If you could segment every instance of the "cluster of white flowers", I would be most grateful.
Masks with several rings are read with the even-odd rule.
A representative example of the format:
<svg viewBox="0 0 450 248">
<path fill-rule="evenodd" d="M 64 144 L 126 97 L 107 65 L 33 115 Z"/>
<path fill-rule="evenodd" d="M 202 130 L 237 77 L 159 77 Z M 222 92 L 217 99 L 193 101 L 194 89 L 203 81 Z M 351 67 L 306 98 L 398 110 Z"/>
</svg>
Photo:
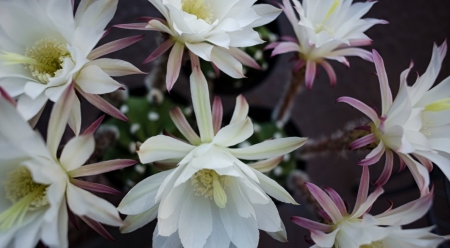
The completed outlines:
<svg viewBox="0 0 450 248">
<path fill-rule="evenodd" d="M 208 83 L 200 66 L 200 57 L 235 79 L 244 77 L 242 65 L 260 69 L 258 63 L 241 49 L 263 43 L 255 28 L 272 22 L 283 10 L 294 30 L 296 37 L 269 44 L 273 55 L 290 52 L 298 52 L 295 70 L 305 67 L 304 79 L 307 87 L 312 88 L 318 64 L 324 67 L 334 85 L 336 81 L 335 72 L 325 58 L 348 64 L 345 56 L 358 56 L 375 64 L 380 83 L 382 102 L 381 114 L 356 99 L 341 96 L 337 101 L 348 103 L 368 116 L 371 121 L 365 128 L 370 134 L 356 140 L 349 146 L 352 150 L 374 143 L 378 145 L 359 164 L 363 169 L 355 207 L 351 212 L 337 192 L 330 188 L 323 190 L 310 182 L 305 185 L 321 207 L 319 211 L 326 223 L 320 223 L 301 217 L 291 217 L 293 222 L 309 230 L 315 247 L 358 248 L 381 247 L 436 247 L 450 237 L 437 235 L 430 232 L 433 227 L 407 230 L 402 227 L 422 217 L 431 207 L 434 197 L 429 175 L 434 162 L 450 180 L 450 77 L 431 89 L 447 51 L 447 43 L 435 47 L 428 70 L 410 87 L 405 81 L 412 66 L 402 73 L 399 94 L 393 100 L 382 58 L 375 50 L 371 53 L 356 46 L 369 45 L 372 41 L 363 33 L 375 24 L 387 24 L 384 20 L 360 18 L 368 12 L 375 2 L 360 2 L 352 4 L 352 0 L 299 0 L 282 0 L 281 9 L 268 4 L 255 4 L 256 0 L 148 0 L 162 15 L 164 19 L 144 17 L 145 23 L 119 24 L 117 28 L 160 31 L 168 37 L 144 62 L 152 61 L 170 49 L 167 64 L 166 87 L 170 91 L 178 78 L 185 50 L 189 53 L 191 65 L 190 90 L 198 133 L 191 126 L 179 107 L 170 110 L 171 120 L 185 140 L 164 134 L 151 137 L 141 144 L 133 141 L 131 150 L 138 155 L 141 164 L 158 163 L 167 169 L 146 178 L 132 188 L 117 207 L 90 192 L 121 194 L 116 190 L 83 178 L 132 166 L 139 162 L 128 159 L 119 159 L 86 164 L 95 151 L 94 133 L 102 122 L 102 116 L 81 133 L 80 95 L 102 111 L 125 122 L 128 118 L 99 95 L 124 88 L 111 77 L 142 73 L 138 68 L 125 61 L 100 57 L 129 46 L 141 40 L 143 36 L 134 36 L 110 42 L 96 48 L 97 43 L 109 32 L 104 30 L 116 12 L 118 0 L 81 0 L 75 13 L 73 0 L 0 0 L 0 247 L 33 248 L 40 242 L 47 247 L 68 247 L 69 221 L 77 227 L 77 217 L 105 238 L 114 239 L 101 224 L 119 227 L 122 233 L 132 232 L 157 219 L 157 224 L 153 234 L 153 247 L 192 248 L 257 248 L 261 229 L 280 242 L 287 242 L 287 232 L 272 198 L 285 203 L 299 205 L 286 190 L 266 174 L 306 142 L 306 138 L 294 137 L 278 138 L 251 145 L 248 141 L 258 126 L 248 117 L 249 105 L 243 96 L 239 95 L 229 124 L 222 127 L 223 109 L 221 98 L 216 97 L 211 105 Z M 408 166 L 420 190 L 420 198 L 377 215 L 368 213 L 389 179 L 394 165 L 393 152 L 399 155 L 403 167 Z M 385 168 L 375 184 L 376 190 L 369 195 L 369 166 L 379 161 L 386 154 Z M 41 117 L 48 100 L 54 103 L 48 123 L 46 141 L 33 128 Z M 63 144 L 63 135 L 68 125 L 76 135 Z M 157 112 L 150 112 L 147 119 L 156 122 L 161 118 Z M 137 132 L 142 126 L 134 123 L 130 132 Z M 143 172 L 146 168 L 140 165 L 136 169 Z M 123 221 L 118 212 L 128 216 Z"/>
</svg>

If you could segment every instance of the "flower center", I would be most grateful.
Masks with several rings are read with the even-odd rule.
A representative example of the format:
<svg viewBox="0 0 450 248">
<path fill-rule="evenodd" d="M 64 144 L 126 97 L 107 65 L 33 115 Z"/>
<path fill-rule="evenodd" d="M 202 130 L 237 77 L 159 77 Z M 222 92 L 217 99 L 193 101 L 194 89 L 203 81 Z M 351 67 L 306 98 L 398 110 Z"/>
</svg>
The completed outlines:
<svg viewBox="0 0 450 248">
<path fill-rule="evenodd" d="M 371 244 L 365 245 L 360 246 L 360 248 L 383 248 L 384 246 L 382 242 L 380 241 L 377 241 L 373 242 Z"/>
<path fill-rule="evenodd" d="M 36 210 L 49 204 L 46 194 L 47 185 L 40 184 L 33 181 L 30 171 L 25 166 L 20 166 L 19 168 L 9 173 L 7 178 L 4 183 L 4 188 L 6 193 L 6 197 L 14 204 L 8 209 L 0 214 L 0 230 L 6 231 L 12 227 L 16 223 L 20 224 L 27 212 Z"/>
<path fill-rule="evenodd" d="M 187 13 L 194 15 L 199 19 L 205 20 L 204 21 L 209 24 L 212 24 L 213 20 L 213 13 L 211 7 L 209 3 L 205 3 L 205 0 L 182 0 L 182 10 Z"/>
<path fill-rule="evenodd" d="M 341 2 L 341 0 L 334 0 L 333 4 L 332 5 L 321 23 L 315 25 L 315 32 L 318 33 L 325 31 L 329 33 L 330 35 L 334 36 L 334 31 L 329 27 L 325 25 L 325 24 L 336 10 L 340 4 Z"/>
<path fill-rule="evenodd" d="M 51 78 L 60 74 L 61 72 L 64 59 L 70 57 L 70 53 L 66 48 L 65 44 L 54 39 L 49 38 L 36 41 L 33 46 L 27 48 L 24 55 L 3 51 L 0 55 L 0 59 L 11 65 L 18 64 L 22 64 L 31 72 L 32 76 L 39 80 L 42 84 L 47 84 Z"/>
<path fill-rule="evenodd" d="M 221 176 L 217 174 L 214 170 L 203 169 L 195 173 L 191 178 L 191 184 L 194 188 L 195 194 L 198 196 L 203 196 L 206 198 L 213 199 L 218 207 L 223 208 L 226 206 L 227 200 L 227 196 L 224 190 L 229 184 L 228 176 Z"/>
</svg>

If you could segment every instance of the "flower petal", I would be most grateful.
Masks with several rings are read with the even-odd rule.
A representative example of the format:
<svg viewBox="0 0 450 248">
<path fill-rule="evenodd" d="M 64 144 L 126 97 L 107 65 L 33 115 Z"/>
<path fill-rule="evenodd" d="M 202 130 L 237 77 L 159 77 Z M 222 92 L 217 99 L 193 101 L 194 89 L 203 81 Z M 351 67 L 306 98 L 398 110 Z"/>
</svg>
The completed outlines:
<svg viewBox="0 0 450 248">
<path fill-rule="evenodd" d="M 230 47 L 229 50 L 231 55 L 241 63 L 246 66 L 259 70 L 262 70 L 261 66 L 249 55 L 240 49 L 234 47 Z"/>
<path fill-rule="evenodd" d="M 309 230 L 316 230 L 324 232 L 331 232 L 333 227 L 330 225 L 325 224 L 316 222 L 302 217 L 294 216 L 289 219 L 296 224 Z"/>
<path fill-rule="evenodd" d="M 249 106 L 244 96 L 243 95 L 239 95 L 236 99 L 236 103 L 234 111 L 231 119 L 230 124 L 235 124 L 233 123 L 239 122 L 246 119 L 248 114 L 249 108 Z"/>
<path fill-rule="evenodd" d="M 105 72 L 98 66 L 94 64 L 90 64 L 83 68 L 78 76 L 75 81 L 78 87 L 82 89 L 85 92 L 89 94 L 103 94 L 112 92 L 124 86 L 120 84 L 114 80 Z M 99 59 L 101 64 L 105 66 L 104 62 L 108 61 L 108 59 Z M 111 69 L 118 65 L 113 65 Z"/>
<path fill-rule="evenodd" d="M 283 160 L 283 156 L 279 156 L 274 158 L 263 160 L 253 163 L 247 165 L 257 170 L 262 173 L 271 171 L 273 169 Z"/>
<path fill-rule="evenodd" d="M 214 138 L 212 142 L 219 145 L 223 147 L 228 147 L 233 146 L 246 140 L 253 134 L 253 125 L 249 117 L 244 120 L 233 124 L 231 124 L 226 126 L 219 130 L 219 131 Z"/>
<path fill-rule="evenodd" d="M 128 167 L 137 163 L 137 161 L 128 159 L 115 159 L 117 160 L 113 160 L 105 161 L 93 164 L 82 166 L 74 170 L 68 172 L 68 175 L 73 178 L 88 176 L 96 175 L 101 174 L 112 171 Z"/>
<path fill-rule="evenodd" d="M 245 77 L 242 70 L 242 64 L 236 59 L 226 50 L 218 47 L 214 47 L 211 52 L 211 60 L 214 64 L 216 66 L 222 71 L 231 77 L 236 78 L 243 78 Z"/>
<path fill-rule="evenodd" d="M 140 147 L 139 151 L 137 153 L 140 159 L 141 163 L 149 163 L 162 160 L 176 158 L 182 158 L 186 156 L 189 152 L 195 148 L 195 147 L 191 145 L 170 137 L 162 135 L 157 135 L 146 140 Z"/>
<path fill-rule="evenodd" d="M 358 100 L 353 98 L 347 97 L 341 97 L 337 99 L 336 102 L 343 102 L 348 104 L 355 108 L 364 114 L 372 120 L 372 122 L 377 123 L 379 120 L 377 113 L 371 108 L 365 104 Z"/>
<path fill-rule="evenodd" d="M 377 73 L 380 83 L 380 88 L 382 100 L 382 111 L 381 115 L 384 116 L 387 112 L 392 104 L 392 94 L 390 89 L 388 80 L 383 60 L 379 53 L 375 50 L 372 50 L 374 63 L 376 67 Z"/>
<path fill-rule="evenodd" d="M 143 39 L 144 35 L 135 35 L 137 36 L 133 36 L 113 41 L 105 44 L 91 51 L 87 58 L 88 59 L 92 61 L 100 57 L 113 52 L 123 49 L 136 43 Z"/>
<path fill-rule="evenodd" d="M 123 233 L 129 233 L 134 231 L 144 226 L 152 221 L 157 217 L 159 205 L 156 205 L 151 208 L 147 210 L 146 211 L 136 215 L 130 215 L 126 217 L 124 221 L 125 223 L 124 225 L 120 227 L 120 232 Z"/>
<path fill-rule="evenodd" d="M 180 70 L 183 57 L 184 47 L 184 45 L 178 42 L 176 42 L 173 47 L 169 55 L 167 67 L 166 82 L 166 86 L 168 91 L 170 91 L 178 78 Z"/>
<path fill-rule="evenodd" d="M 303 145 L 306 142 L 307 138 L 291 137 L 283 138 L 272 140 L 265 141 L 248 147 L 228 149 L 232 154 L 239 158 L 248 160 L 263 159 L 275 157 L 289 153 Z"/>
<path fill-rule="evenodd" d="M 77 92 L 79 92 L 86 100 L 99 109 L 105 113 L 117 119 L 124 121 L 128 121 L 128 118 L 119 110 L 105 100 L 101 97 L 97 95 L 84 92 L 81 88 L 77 88 Z"/>
<path fill-rule="evenodd" d="M 259 185 L 267 194 L 278 200 L 282 202 L 298 205 L 298 204 L 286 190 L 273 180 L 267 176 L 254 169 L 252 169 L 255 174 L 260 182 Z"/>
<path fill-rule="evenodd" d="M 222 102 L 220 98 L 220 97 L 215 96 L 212 108 L 212 112 L 213 124 L 214 134 L 216 134 L 218 133 L 220 129 L 222 124 L 223 112 Z"/>
<path fill-rule="evenodd" d="M 143 61 L 143 64 L 145 64 L 153 61 L 160 56 L 170 49 L 175 43 L 176 42 L 172 39 L 168 39 L 163 43 L 154 51 Z"/>
<path fill-rule="evenodd" d="M 383 185 L 387 183 L 391 175 L 393 167 L 393 154 L 391 150 L 386 150 L 386 159 L 384 168 L 380 176 L 376 182 L 375 181 L 375 185 L 383 186 Z"/>
<path fill-rule="evenodd" d="M 136 74 L 146 74 L 140 70 L 136 67 L 130 63 L 122 60 L 116 59 L 103 58 L 101 59 L 97 59 L 90 62 L 86 65 L 94 65 L 98 66 L 101 70 L 107 74 L 112 77 L 115 77 Z"/>
<path fill-rule="evenodd" d="M 311 183 L 307 183 L 304 185 L 306 185 L 310 192 L 314 197 L 327 214 L 329 215 L 333 222 L 333 223 L 337 223 L 344 218 L 336 205 L 332 200 L 325 192 L 315 185 Z"/>
<path fill-rule="evenodd" d="M 76 169 L 83 165 L 90 157 L 94 151 L 95 147 L 95 141 L 93 135 L 82 135 L 73 138 L 66 144 L 62 152 L 60 159 L 61 164 L 66 171 L 71 171 Z"/>
</svg>

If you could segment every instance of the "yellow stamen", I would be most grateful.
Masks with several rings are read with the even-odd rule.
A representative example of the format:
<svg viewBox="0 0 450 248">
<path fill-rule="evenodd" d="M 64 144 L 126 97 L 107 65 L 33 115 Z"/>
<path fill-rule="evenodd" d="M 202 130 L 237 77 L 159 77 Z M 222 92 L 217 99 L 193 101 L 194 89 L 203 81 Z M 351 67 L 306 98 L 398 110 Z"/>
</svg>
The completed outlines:
<svg viewBox="0 0 450 248">
<path fill-rule="evenodd" d="M 384 246 L 382 242 L 380 241 L 377 241 L 373 242 L 370 244 L 365 245 L 361 245 L 360 248 L 383 248 Z"/>
<path fill-rule="evenodd" d="M 10 65 L 21 64 L 38 66 L 43 68 L 47 70 L 56 70 L 56 68 L 44 64 L 32 58 L 15 53 L 10 53 L 3 50 L 3 54 L 1 55 L 0 56 L 0 60 L 4 60 L 6 65 Z"/>
<path fill-rule="evenodd" d="M 204 169 L 197 172 L 193 175 L 191 179 L 191 183 L 197 196 L 204 196 L 204 197 L 214 201 L 218 207 L 223 208 L 226 206 L 227 200 L 227 196 L 224 189 L 228 186 L 229 182 L 228 177 L 219 175 L 213 170 Z"/>
<path fill-rule="evenodd" d="M 429 104 L 426 106 L 425 107 L 424 111 L 437 112 L 442 111 L 450 109 L 450 98 L 444 98 L 446 99 L 439 100 Z"/>
</svg>

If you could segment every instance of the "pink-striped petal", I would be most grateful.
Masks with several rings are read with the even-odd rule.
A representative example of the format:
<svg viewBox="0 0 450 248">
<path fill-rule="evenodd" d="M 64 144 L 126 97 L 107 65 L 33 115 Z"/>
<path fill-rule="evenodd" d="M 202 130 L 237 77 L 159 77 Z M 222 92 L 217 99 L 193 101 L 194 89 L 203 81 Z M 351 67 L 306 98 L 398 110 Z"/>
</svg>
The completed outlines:
<svg viewBox="0 0 450 248">
<path fill-rule="evenodd" d="M 79 216 L 84 222 L 96 232 L 103 237 L 107 239 L 115 242 L 115 240 L 103 226 L 98 222 L 86 216 Z"/>
<path fill-rule="evenodd" d="M 300 52 L 300 48 L 298 44 L 299 43 L 287 42 L 279 42 L 272 52 L 271 57 L 281 54 L 287 53 L 290 52 Z"/>
<path fill-rule="evenodd" d="M 366 157 L 366 158 L 358 162 L 357 164 L 363 166 L 368 166 L 374 164 L 380 160 L 386 149 L 382 141 L 381 140 L 377 147 L 370 152 Z"/>
<path fill-rule="evenodd" d="M 67 125 L 72 106 L 76 96 L 74 90 L 73 82 L 65 90 L 60 98 L 53 107 L 50 118 L 48 126 L 47 137 L 47 145 L 49 149 L 50 153 L 54 159 L 57 159 L 57 151 L 62 137 Z"/>
<path fill-rule="evenodd" d="M 371 122 L 377 123 L 379 120 L 378 116 L 375 110 L 358 100 L 350 97 L 341 97 L 337 99 L 336 102 L 341 102 L 346 103 L 350 105 L 358 110 L 367 116 L 373 121 Z"/>
<path fill-rule="evenodd" d="M 74 170 L 68 172 L 68 175 L 73 178 L 102 174 L 108 172 L 124 168 L 131 166 L 137 163 L 137 161 L 128 159 L 115 159 L 117 160 L 113 160 L 105 161 L 93 164 L 87 165 L 82 166 Z"/>
<path fill-rule="evenodd" d="M 384 191 L 381 186 L 378 186 L 375 190 L 375 191 L 371 193 L 363 203 L 357 209 L 353 211 L 352 216 L 358 218 L 369 212 L 373 205 L 380 195 L 384 193 Z"/>
<path fill-rule="evenodd" d="M 414 153 L 414 157 L 416 157 L 423 166 L 430 172 L 433 170 L 433 163 L 428 159 L 422 156 L 415 154 Z"/>
<path fill-rule="evenodd" d="M 15 107 L 17 106 L 17 104 L 15 100 L 0 86 L 0 97 L 4 98 L 4 99 L 10 103 Z"/>
<path fill-rule="evenodd" d="M 219 131 L 221 127 L 223 115 L 223 108 L 221 98 L 216 96 L 214 99 L 213 105 L 212 108 L 212 114 L 213 124 L 214 134 L 217 134 Z"/>
<path fill-rule="evenodd" d="M 370 144 L 376 141 L 377 139 L 375 134 L 371 133 L 356 140 L 351 143 L 349 147 L 350 150 L 354 150 L 365 146 Z"/>
<path fill-rule="evenodd" d="M 113 52 L 123 49 L 136 43 L 143 39 L 144 35 L 135 35 L 137 36 L 133 36 L 113 41 L 105 44 L 91 51 L 87 58 L 92 61 L 93 60 L 100 57 Z"/>
<path fill-rule="evenodd" d="M 169 39 L 163 43 L 144 60 L 143 63 L 144 64 L 148 63 L 153 61 L 160 56 L 170 49 L 175 43 L 176 42 L 172 39 Z"/>
<path fill-rule="evenodd" d="M 385 185 L 388 181 L 392 173 L 393 165 L 393 153 L 391 150 L 387 149 L 385 154 L 386 154 L 385 166 L 380 176 L 376 182 L 375 181 L 375 185 L 381 186 Z"/>
<path fill-rule="evenodd" d="M 330 64 L 326 61 L 325 60 L 321 62 L 320 61 L 320 65 L 324 68 L 327 73 L 329 77 L 331 86 L 335 86 L 336 84 L 337 79 L 336 74 L 334 70 Z"/>
<path fill-rule="evenodd" d="M 324 190 L 326 191 L 336 205 L 343 216 L 347 215 L 348 213 L 344 202 L 340 196 L 334 189 L 327 187 Z"/>
<path fill-rule="evenodd" d="M 413 159 L 408 155 L 402 154 L 398 154 L 402 159 L 405 163 L 406 165 L 409 169 L 415 181 L 418 186 L 422 196 L 428 194 L 429 191 L 428 186 L 430 182 L 429 174 L 425 167 L 423 166 Z"/>
<path fill-rule="evenodd" d="M 367 199 L 370 181 L 370 177 L 369 170 L 367 167 L 363 167 L 362 175 L 361 176 L 360 183 L 358 191 L 357 197 L 354 208 L 352 212 L 352 216 L 354 214 Z"/>
<path fill-rule="evenodd" d="M 120 195 L 123 193 L 121 192 L 108 186 L 96 183 L 80 180 L 75 179 L 71 179 L 70 182 L 74 185 L 80 188 L 91 191 L 101 193 L 111 194 Z"/>
<path fill-rule="evenodd" d="M 319 223 L 302 217 L 294 216 L 289 219 L 294 223 L 309 230 L 316 230 L 324 232 L 331 232 L 333 228 L 331 227 L 333 226 L 321 223 Z"/>
<path fill-rule="evenodd" d="M 264 160 L 263 160 L 253 163 L 247 165 L 263 173 L 268 172 L 275 168 L 283 159 L 283 156 L 279 156 L 279 157 L 272 158 Z"/>
<path fill-rule="evenodd" d="M 166 86 L 169 93 L 178 78 L 182 62 L 184 50 L 184 45 L 178 42 L 176 42 L 173 47 L 169 55 L 167 67 L 166 82 Z"/>
<path fill-rule="evenodd" d="M 310 192 L 321 206 L 325 212 L 329 215 L 334 224 L 339 222 L 339 221 L 343 219 L 343 217 L 341 213 L 336 205 L 332 200 L 325 192 L 315 185 L 311 183 L 307 182 L 309 183 L 305 183 Z"/>
<path fill-rule="evenodd" d="M 331 218 L 330 217 L 323 209 L 318 209 L 316 210 L 319 215 L 326 221 L 328 222 L 332 222 Z"/>
<path fill-rule="evenodd" d="M 200 137 L 197 135 L 188 122 L 179 107 L 178 107 L 171 109 L 170 114 L 171 118 L 177 128 L 181 133 L 191 144 L 195 145 L 199 145 L 201 142 Z"/>
<path fill-rule="evenodd" d="M 83 133 L 83 135 L 93 135 L 101 124 L 105 116 L 106 115 L 103 115 L 100 117 L 95 121 L 87 128 L 86 129 Z"/>
<path fill-rule="evenodd" d="M 82 90 L 79 88 L 77 88 L 77 91 L 89 102 L 100 110 L 109 115 L 117 119 L 124 121 L 129 121 L 127 117 L 119 110 L 98 95 L 90 94 L 86 93 Z"/>
<path fill-rule="evenodd" d="M 392 94 L 390 89 L 388 80 L 383 60 L 379 53 L 375 50 L 372 50 L 373 54 L 373 58 L 380 84 L 381 95 L 382 99 L 382 111 L 381 116 L 385 115 L 388 111 L 390 107 L 392 104 Z"/>
<path fill-rule="evenodd" d="M 243 120 L 247 118 L 249 107 L 248 103 L 243 95 L 239 95 L 236 99 L 236 103 L 235 107 L 230 124 L 233 124 Z"/>
<path fill-rule="evenodd" d="M 262 69 L 258 63 L 249 55 L 240 49 L 232 47 L 230 47 L 229 50 L 231 55 L 237 60 L 244 65 L 255 69 L 260 70 Z"/>
<path fill-rule="evenodd" d="M 151 30 L 152 31 L 156 30 L 155 28 L 147 27 L 149 25 L 146 23 L 131 23 L 129 24 L 121 24 L 113 25 L 113 27 L 124 29 L 139 30 L 143 30 L 147 31 Z"/>
<path fill-rule="evenodd" d="M 306 68 L 305 80 L 305 84 L 308 90 L 311 90 L 316 74 L 316 63 L 313 61 L 307 61 Z"/>
</svg>

